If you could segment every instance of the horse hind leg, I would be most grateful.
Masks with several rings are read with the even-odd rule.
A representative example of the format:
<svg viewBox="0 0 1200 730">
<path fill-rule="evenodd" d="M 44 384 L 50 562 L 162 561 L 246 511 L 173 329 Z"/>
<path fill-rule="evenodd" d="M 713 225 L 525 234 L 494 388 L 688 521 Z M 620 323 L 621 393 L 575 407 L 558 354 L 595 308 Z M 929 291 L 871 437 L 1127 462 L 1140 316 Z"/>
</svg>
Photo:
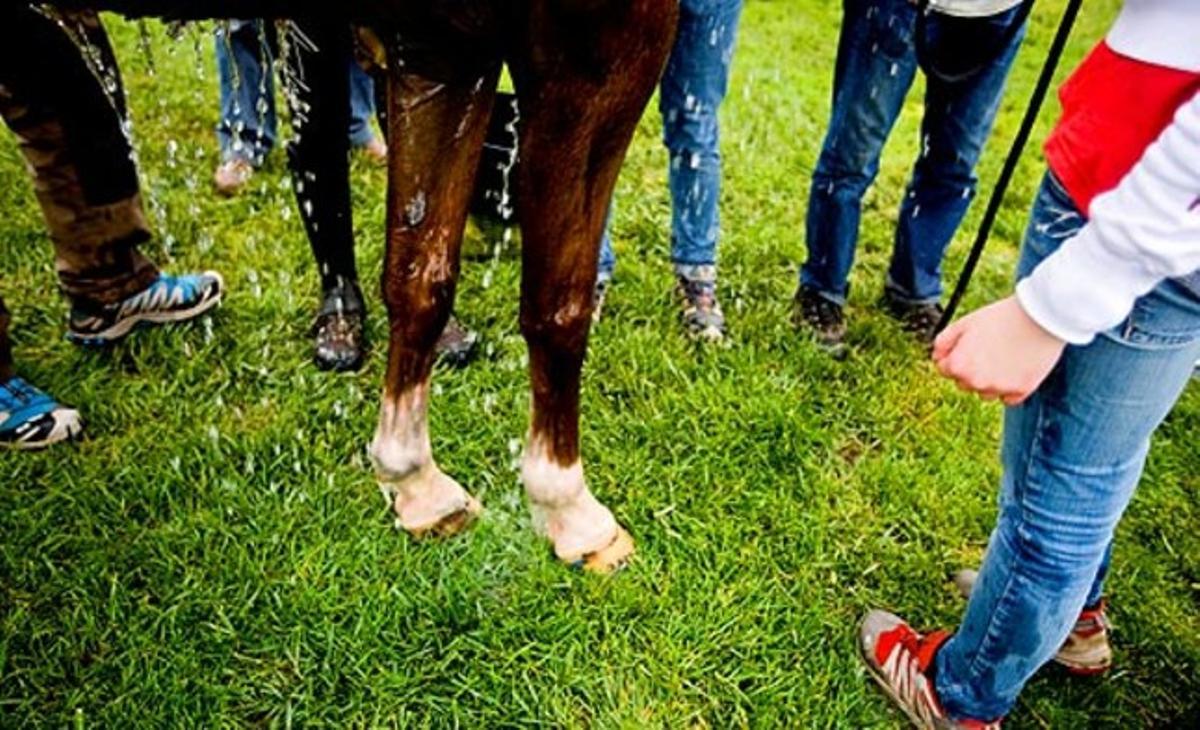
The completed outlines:
<svg viewBox="0 0 1200 730">
<path fill-rule="evenodd" d="M 523 253 L 521 327 L 529 348 L 532 395 L 531 425 L 521 467 L 535 527 L 550 540 L 557 558 L 595 572 L 610 572 L 622 566 L 634 552 L 633 540 L 604 505 L 592 494 L 586 483 L 578 445 L 580 380 L 591 319 L 600 238 L 618 172 L 635 129 L 664 64 L 675 22 L 675 4 L 670 0 L 632 0 L 623 19 L 606 18 L 592 31 L 558 27 L 552 13 L 531 12 L 528 37 L 512 66 L 522 118 L 519 187 Z M 589 45 L 580 54 L 580 37 Z M 573 67 L 571 58 L 587 60 Z"/>
<path fill-rule="evenodd" d="M 388 79 L 387 119 L 389 147 L 387 246 L 382 288 L 388 313 L 390 334 L 387 369 L 378 424 L 370 451 L 380 486 L 391 503 L 401 526 L 414 536 L 454 534 L 467 526 L 482 509 L 479 503 L 436 465 L 432 453 L 427 418 L 435 344 L 449 317 L 453 303 L 463 229 L 494 94 L 498 68 L 490 69 L 475 78 L 442 83 L 403 71 L 401 64 L 393 64 Z"/>
</svg>

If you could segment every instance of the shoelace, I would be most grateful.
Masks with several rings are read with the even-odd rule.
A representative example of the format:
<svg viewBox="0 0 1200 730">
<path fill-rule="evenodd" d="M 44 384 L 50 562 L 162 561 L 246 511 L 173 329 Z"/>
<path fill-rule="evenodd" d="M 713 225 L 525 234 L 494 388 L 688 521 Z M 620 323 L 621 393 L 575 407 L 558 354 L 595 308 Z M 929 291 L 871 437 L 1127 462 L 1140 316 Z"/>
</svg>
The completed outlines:
<svg viewBox="0 0 1200 730">
<path fill-rule="evenodd" d="M 716 299 L 715 292 L 717 286 L 713 282 L 682 279 L 680 281 L 686 300 L 691 307 L 702 311 L 714 308 Z"/>
<path fill-rule="evenodd" d="M 822 329 L 827 328 L 838 323 L 840 311 L 836 305 L 821 297 L 817 297 L 810 307 L 806 307 L 806 319 L 812 324 Z"/>
<path fill-rule="evenodd" d="M 900 701 L 919 715 L 924 724 L 931 725 L 934 719 L 941 719 L 944 715 L 937 700 L 933 695 L 930 683 L 919 662 L 920 637 L 910 629 L 903 626 L 901 635 L 881 668 L 891 687 Z"/>
</svg>

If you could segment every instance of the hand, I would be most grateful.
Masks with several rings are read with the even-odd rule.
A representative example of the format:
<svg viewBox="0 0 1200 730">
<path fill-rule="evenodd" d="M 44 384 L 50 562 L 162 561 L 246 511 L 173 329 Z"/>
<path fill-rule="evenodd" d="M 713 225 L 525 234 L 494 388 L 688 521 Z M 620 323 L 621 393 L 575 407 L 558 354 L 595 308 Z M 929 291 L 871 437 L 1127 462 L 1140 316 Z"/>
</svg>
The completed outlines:
<svg viewBox="0 0 1200 730">
<path fill-rule="evenodd" d="M 961 389 L 975 392 L 985 399 L 1000 399 L 1008 405 L 1017 405 L 1029 397 L 1048 375 L 1060 358 L 1066 343 L 1046 331 L 1026 314 L 1014 295 L 975 312 L 954 323 L 938 336 L 934 343 L 932 356 L 940 372 L 955 381 Z"/>
</svg>

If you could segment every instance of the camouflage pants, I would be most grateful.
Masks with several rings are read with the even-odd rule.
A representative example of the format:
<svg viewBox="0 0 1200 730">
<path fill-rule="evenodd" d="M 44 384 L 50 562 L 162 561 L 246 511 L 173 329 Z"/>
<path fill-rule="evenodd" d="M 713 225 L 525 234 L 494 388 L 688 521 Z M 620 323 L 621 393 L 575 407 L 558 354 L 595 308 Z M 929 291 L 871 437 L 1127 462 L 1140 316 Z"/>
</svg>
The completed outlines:
<svg viewBox="0 0 1200 730">
<path fill-rule="evenodd" d="M 98 18 L 92 13 L 65 13 L 49 18 L 18 2 L 0 4 L 0 115 L 14 133 L 26 161 L 54 249 L 61 290 L 76 303 L 111 304 L 147 287 L 159 275 L 156 267 L 137 250 L 151 235 L 142 206 L 132 151 L 121 122 L 125 114 L 125 100 L 111 46 Z M 0 381 L 10 369 L 10 350 L 7 338 L 8 313 L 0 300 Z M 82 52 L 77 42 L 83 40 L 88 52 Z"/>
</svg>

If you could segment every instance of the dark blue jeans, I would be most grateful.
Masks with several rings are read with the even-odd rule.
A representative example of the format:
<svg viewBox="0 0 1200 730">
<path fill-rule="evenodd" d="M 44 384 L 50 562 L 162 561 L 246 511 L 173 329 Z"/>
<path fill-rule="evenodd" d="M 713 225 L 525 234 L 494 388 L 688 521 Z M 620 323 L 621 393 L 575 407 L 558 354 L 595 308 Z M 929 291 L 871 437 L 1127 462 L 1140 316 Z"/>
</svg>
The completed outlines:
<svg viewBox="0 0 1200 730">
<path fill-rule="evenodd" d="M 739 0 L 681 0 L 678 33 L 661 82 L 659 102 L 663 121 L 663 141 L 669 152 L 669 185 L 672 201 L 671 256 L 677 270 L 690 278 L 702 278 L 702 272 L 716 263 L 719 222 L 718 208 L 721 178 L 718 111 L 726 94 L 734 44 L 743 3 Z M 602 240 L 599 264 L 600 278 L 610 277 L 616 263 L 607 225 Z"/>
<path fill-rule="evenodd" d="M 277 138 L 277 121 L 272 64 L 273 29 L 262 20 L 230 20 L 227 31 L 218 26 L 215 44 L 219 78 L 221 117 L 216 130 L 223 160 L 242 158 L 258 166 L 274 146 Z M 369 123 L 375 112 L 373 80 L 349 55 L 347 61 L 350 78 L 350 120 L 348 134 L 352 145 L 363 146 L 375 136 Z"/>
<path fill-rule="evenodd" d="M 846 0 L 835 70 L 831 121 L 813 177 L 806 220 L 807 259 L 801 268 L 800 283 L 834 302 L 844 305 L 859 233 L 862 198 L 878 173 L 880 155 L 918 70 L 913 41 L 916 14 L 908 0 Z M 899 214 L 887 284 L 890 293 L 901 300 L 915 303 L 936 302 L 942 294 L 941 269 L 943 256 L 974 195 L 977 181 L 974 169 L 997 112 L 1007 74 L 1024 33 L 1023 28 L 999 57 L 966 81 L 951 83 L 930 76 L 927 81 L 920 151 Z M 1008 27 L 1016 9 L 995 18 L 992 23 Z M 929 20 L 930 34 L 937 33 L 936 15 Z"/>
<path fill-rule="evenodd" d="M 1005 410 L 999 516 L 961 626 L 937 654 L 936 688 L 942 704 L 952 716 L 987 720 L 1007 714 L 1027 680 L 1060 649 L 1083 607 L 1099 600 L 1108 568 L 1114 531 L 1139 482 L 1153 435 L 1182 392 L 1200 355 L 1200 297 L 1177 281 L 1165 281 L 1137 301 L 1127 321 L 1085 346 L 1069 346 L 1048 378 L 1024 404 Z M 1031 212 L 1017 275 L 1023 278 L 1087 222 L 1055 179 L 1047 175 Z"/>
</svg>

